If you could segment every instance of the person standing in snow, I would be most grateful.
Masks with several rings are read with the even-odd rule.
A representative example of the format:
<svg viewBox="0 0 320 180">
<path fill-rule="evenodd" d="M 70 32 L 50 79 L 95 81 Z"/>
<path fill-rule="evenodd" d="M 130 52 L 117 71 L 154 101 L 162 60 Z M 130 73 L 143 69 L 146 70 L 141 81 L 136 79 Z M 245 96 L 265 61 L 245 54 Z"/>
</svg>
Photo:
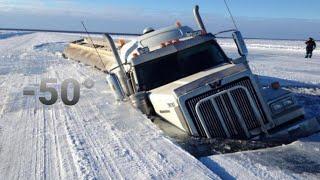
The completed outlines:
<svg viewBox="0 0 320 180">
<path fill-rule="evenodd" d="M 316 48 L 316 44 L 313 38 L 310 37 L 308 41 L 305 42 L 306 46 L 306 54 L 305 58 L 310 58 L 312 57 L 312 53 L 315 48 Z"/>
</svg>

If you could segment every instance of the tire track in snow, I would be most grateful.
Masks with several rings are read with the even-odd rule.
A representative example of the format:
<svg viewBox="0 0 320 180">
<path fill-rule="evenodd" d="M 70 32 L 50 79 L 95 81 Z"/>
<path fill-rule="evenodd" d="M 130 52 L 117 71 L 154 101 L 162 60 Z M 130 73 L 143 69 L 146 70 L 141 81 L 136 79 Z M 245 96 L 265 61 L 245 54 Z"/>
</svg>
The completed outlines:
<svg viewBox="0 0 320 180">
<path fill-rule="evenodd" d="M 92 129 L 90 123 L 86 124 L 86 120 L 88 110 L 95 112 L 99 112 L 99 108 L 94 108 L 96 106 L 86 99 L 98 98 L 95 96 L 89 96 L 88 98 L 82 99 L 83 103 L 86 104 L 85 108 L 80 107 L 79 108 L 71 107 L 67 109 L 73 109 L 69 112 L 73 112 L 68 116 L 72 116 L 71 120 L 72 119 L 77 126 L 79 134 L 83 134 L 87 137 L 87 141 L 82 144 L 88 144 L 87 149 L 92 149 L 91 153 L 87 154 L 91 156 L 85 160 L 89 161 L 94 159 L 99 166 L 101 172 L 113 172 L 113 174 L 107 176 L 118 179 L 123 178 L 124 174 L 118 171 L 123 167 L 119 167 L 119 161 L 123 162 L 122 166 L 128 162 L 128 160 L 132 161 L 133 160 L 139 161 L 138 155 L 135 155 L 134 158 L 128 152 L 135 154 L 135 152 L 131 150 L 128 144 L 123 145 L 123 142 L 119 141 L 119 136 L 117 136 L 113 133 L 108 133 L 108 140 L 112 142 L 108 143 L 113 145 L 109 147 L 103 149 L 108 149 L 110 152 L 107 154 L 104 152 L 102 147 L 105 147 L 106 145 L 97 140 L 102 138 L 101 137 L 97 137 L 95 132 Z M 136 163 L 133 171 L 140 172 L 144 170 L 148 171 L 149 168 L 154 166 L 152 164 Z M 93 123 L 94 124 L 99 124 L 104 122 L 100 121 L 106 119 L 102 116 L 95 116 L 96 120 L 101 120 Z M 118 153 L 117 162 L 114 161 L 114 155 Z M 146 173 L 145 175 L 150 178 L 152 177 L 151 175 Z M 158 170 L 155 168 L 151 168 L 155 171 Z M 80 128 L 83 131 L 79 131 Z M 87 111 L 82 111 L 86 109 Z M 113 151 L 109 150 L 113 149 Z M 97 157 L 96 159 L 93 157 Z"/>
<path fill-rule="evenodd" d="M 0 106 L 1 107 L 0 114 L 0 119 L 4 118 L 5 110 L 7 107 L 7 106 L 10 102 L 10 96 L 9 92 L 10 93 L 12 88 L 12 84 L 11 86 L 10 84 L 13 80 L 13 76 L 11 75 L 12 76 L 7 76 L 10 78 L 5 78 L 5 81 L 3 81 L 7 83 L 5 83 L 1 84 L 5 86 L 0 86 L 0 92 L 1 92 L 0 96 L 5 96 L 2 99 L 4 104 L 1 103 Z M 3 88 L 4 90 L 2 93 Z M 9 83 L 9 86 L 8 84 Z"/>
<path fill-rule="evenodd" d="M 87 142 L 83 136 L 86 136 L 88 140 L 88 138 L 86 134 L 76 122 L 76 119 L 73 118 L 73 114 L 74 113 L 67 109 L 66 114 L 67 118 L 66 119 L 66 125 L 68 132 L 68 137 L 70 140 L 70 145 L 73 149 L 73 152 L 76 157 L 76 162 L 78 165 L 78 169 L 83 178 L 87 179 L 90 178 L 97 177 L 101 177 L 97 167 L 96 161 L 93 160 L 93 158 L 98 156 L 98 154 L 92 155 L 90 154 L 92 153 L 87 150 L 90 148 L 90 144 Z"/>
<path fill-rule="evenodd" d="M 88 147 L 85 146 L 85 138 L 83 137 L 87 137 L 85 133 L 85 131 L 79 131 L 82 129 L 75 123 L 76 119 L 72 116 L 73 114 L 72 110 L 69 110 L 73 107 L 64 106 L 66 107 L 60 108 L 58 110 L 64 112 L 65 116 L 64 117 L 64 123 L 65 131 L 67 135 L 68 146 L 73 158 L 72 158 L 74 163 L 77 174 L 81 176 L 82 178 L 86 179 L 100 177 L 104 177 L 99 174 L 102 173 L 106 173 L 103 171 L 99 172 L 97 168 L 96 169 L 97 165 L 95 161 L 92 161 L 92 157 L 99 157 L 99 154 L 97 153 L 93 156 L 90 155 L 90 152 L 87 151 Z M 57 71 L 54 71 L 55 76 L 60 82 L 64 80 L 60 76 Z M 61 101 L 60 104 L 62 104 Z"/>
<path fill-rule="evenodd" d="M 53 126 L 53 130 L 54 142 L 55 151 L 57 159 L 55 160 L 58 167 L 58 179 L 62 179 L 62 169 L 61 165 L 63 164 L 62 161 L 60 149 L 61 149 L 60 144 L 58 140 L 57 125 L 56 123 L 57 119 L 55 113 L 53 112 L 51 117 Z"/>
<path fill-rule="evenodd" d="M 1 140 L 0 143 L 0 156 L 2 152 L 2 146 L 3 148 L 2 142 Z M 0 139 L 2 139 L 2 132 L 3 130 L 1 126 L 0 127 Z"/>
<path fill-rule="evenodd" d="M 35 144 L 35 153 L 32 153 L 31 163 L 34 163 L 29 165 L 30 168 L 34 167 L 34 178 L 42 176 L 38 173 L 43 171 L 42 177 L 46 178 L 47 173 L 48 174 L 47 170 L 52 168 L 47 168 L 46 166 L 51 164 L 46 162 L 48 158 L 48 154 L 46 153 L 48 149 L 47 141 L 48 139 L 47 134 L 49 133 L 46 128 L 47 126 L 45 117 L 38 116 L 38 118 L 29 114 L 35 114 L 35 110 L 31 108 L 34 104 L 30 104 L 30 100 L 26 101 L 26 97 L 21 97 L 23 86 L 26 86 L 25 82 L 31 81 L 34 76 L 26 75 L 21 78 L 16 70 L 23 70 L 27 67 L 20 65 L 25 64 L 24 60 L 25 61 L 33 60 L 32 55 L 26 59 L 22 56 L 17 56 L 13 58 L 15 59 L 8 62 L 12 65 L 14 71 L 6 75 L 6 80 L 1 82 L 1 86 L 5 85 L 7 87 L 3 87 L 6 91 L 0 95 L 5 95 L 5 102 L 0 111 L 1 113 L 1 119 L 3 114 L 12 113 L 17 111 L 21 111 L 20 116 L 18 113 L 19 120 L 22 116 L 24 121 L 17 122 L 17 126 L 14 127 L 23 134 L 24 134 L 18 142 L 13 154 L 15 154 L 23 158 L 13 158 L 12 167 L 14 167 L 12 171 L 17 171 L 14 169 L 19 169 L 15 174 L 20 177 L 27 178 L 30 173 L 23 172 L 26 171 L 24 157 L 30 155 L 26 145 L 30 145 L 30 141 Z M 18 49 L 9 49 L 7 53 L 17 51 L 22 53 L 23 51 L 19 49 L 24 48 L 25 43 L 21 43 L 17 46 L 14 46 Z M 32 129 L 33 135 L 29 141 L 28 137 L 29 129 L 32 124 Z M 32 37 L 23 42 L 27 43 L 35 37 Z M 38 126 L 42 121 L 40 120 L 44 120 L 44 126 Z M 40 66 L 48 66 L 48 64 L 40 63 Z M 43 137 L 41 141 L 40 138 L 42 133 Z M 34 122 L 33 119 L 38 119 Z M 43 154 L 41 151 L 43 148 Z M 19 160 L 21 161 L 16 161 L 15 159 Z"/>
<path fill-rule="evenodd" d="M 128 161 L 132 161 L 134 165 L 131 165 L 129 169 L 132 171 L 136 171 L 142 173 L 139 178 L 145 177 L 152 178 L 153 178 L 153 175 L 149 173 L 148 169 L 152 169 L 154 172 L 159 170 L 161 168 L 157 167 L 157 163 L 149 163 L 151 162 L 144 158 L 147 157 L 141 150 L 137 149 L 133 149 L 134 145 L 129 142 L 135 143 L 137 141 L 134 139 L 132 139 L 129 135 L 126 140 L 127 141 L 118 141 L 116 146 L 113 147 L 115 153 L 119 156 L 118 158 L 121 164 L 125 165 Z M 106 123 L 104 125 L 113 139 L 120 139 L 118 138 L 124 135 L 118 132 L 120 131 Z M 105 113 L 101 113 L 100 118 L 96 118 L 102 123 L 101 119 L 106 119 L 102 116 L 108 117 Z M 107 114 L 109 115 L 109 117 L 113 115 Z"/>
<path fill-rule="evenodd" d="M 27 107 L 30 102 L 26 100 L 22 101 L 19 101 L 21 95 L 20 94 L 17 89 L 18 89 L 22 86 L 24 81 L 20 81 L 20 83 L 13 85 L 12 84 L 11 80 L 8 85 L 10 88 L 10 93 L 6 94 L 6 98 L 5 105 L 3 108 L 3 112 L 10 113 L 6 116 L 2 116 L 1 120 L 2 120 L 4 124 L 10 128 L 12 124 L 15 129 L 15 131 L 6 138 L 6 142 L 2 142 L 11 147 L 15 144 L 16 148 L 12 149 L 12 153 L 4 159 L 4 162 L 12 164 L 13 169 L 12 167 L 11 171 L 18 172 L 24 171 L 22 167 L 25 163 L 23 158 L 16 159 L 11 156 L 19 156 L 23 157 L 24 152 L 26 144 L 28 141 L 27 134 L 30 118 L 25 119 L 24 121 L 20 121 L 20 118 L 10 118 L 15 114 L 17 114 L 17 117 L 27 117 L 29 113 L 28 108 L 22 108 L 26 105 Z M 16 178 L 20 176 L 20 172 L 12 175 L 11 179 L 12 178 Z M 19 133 L 23 134 L 22 139 L 18 139 Z"/>
<path fill-rule="evenodd" d="M 144 128 L 144 137 L 152 136 L 150 141 L 154 140 L 158 142 L 145 142 L 141 145 L 138 139 L 134 139 L 135 135 L 131 138 L 127 137 L 134 131 L 123 134 L 122 129 L 117 129 L 112 122 L 107 122 L 110 118 L 104 114 L 110 113 L 113 118 L 118 118 L 119 108 L 103 109 L 108 106 L 100 106 L 101 103 L 111 103 L 106 97 L 100 98 L 105 95 L 110 96 L 105 86 L 95 85 L 101 89 L 94 89 L 88 99 L 82 98 L 80 103 L 73 107 L 68 107 L 58 102 L 49 109 L 36 100 L 36 104 L 32 98 L 27 102 L 17 98 L 11 92 L 19 91 L 21 96 L 21 87 L 17 81 L 35 81 L 39 84 L 42 77 L 58 78 L 60 81 L 71 77 L 78 80 L 98 77 L 101 73 L 94 71 L 90 68 L 64 60 L 60 57 L 49 52 L 35 51 L 31 46 L 48 41 L 57 40 L 56 36 L 49 36 L 36 33 L 28 36 L 12 39 L 3 45 L 7 47 L 17 47 L 17 49 L 8 50 L 7 57 L 8 61 L 0 61 L 5 67 L 11 67 L 12 72 L 0 76 L 0 81 L 5 77 L 12 83 L 0 82 L 0 97 L 6 98 L 6 105 L 0 107 L 0 112 L 3 111 L 5 118 L 9 117 L 21 120 L 30 120 L 15 124 L 9 123 L 4 125 L 6 135 L 18 134 L 6 139 L 5 149 L 12 152 L 6 152 L 7 158 L 1 154 L 1 160 L 6 159 L 6 163 L 0 163 L 0 178 L 18 179 L 16 177 L 31 179 L 43 179 L 47 178 L 60 179 L 82 179 L 89 178 L 104 179 L 143 178 L 171 177 L 172 173 L 176 177 L 186 177 L 184 173 L 179 175 L 181 167 L 192 178 L 191 168 L 198 176 L 202 175 L 212 177 L 209 171 L 199 166 L 199 162 L 193 161 L 187 154 L 168 143 L 162 138 L 151 133 L 153 129 L 143 123 L 138 126 Z M 172 167 L 168 164 L 165 156 L 173 152 L 177 152 L 171 158 L 177 168 Z M 36 74 L 32 68 L 45 70 Z M 157 145 L 162 146 L 163 154 L 159 153 Z M 127 123 L 125 119 L 117 119 L 118 123 Z M 24 39 L 29 42 L 20 44 Z M 139 148 L 148 148 L 140 152 Z M 103 83 L 105 78 L 99 78 Z M 24 125 L 29 128 L 23 130 Z M 24 79 L 17 76 L 25 76 Z M 151 157 L 159 159 L 147 159 Z M 4 49 L 0 47 L 2 53 Z M 22 110 L 24 114 L 19 114 Z M 182 156 L 182 160 L 177 156 Z M 14 132 L 15 128 L 19 131 Z"/>
<path fill-rule="evenodd" d="M 43 141 L 43 152 L 42 161 L 43 159 L 42 173 L 41 178 L 46 179 L 47 179 L 48 172 L 48 154 L 48 145 L 47 141 L 48 139 L 47 134 L 48 136 L 48 129 L 47 131 L 48 125 L 48 120 L 45 113 L 45 109 L 44 107 L 42 112 L 43 114 L 43 131 L 42 135 Z M 50 176 L 50 175 L 48 176 L 49 178 Z"/>
<path fill-rule="evenodd" d="M 97 136 L 92 130 L 92 128 L 89 128 L 90 124 L 86 124 L 86 125 L 80 120 L 80 123 L 83 128 L 86 128 L 86 130 L 92 138 L 90 138 L 93 146 L 95 150 L 99 149 L 100 153 L 99 155 L 102 156 L 102 161 L 106 170 L 107 169 L 112 170 L 108 172 L 113 172 L 115 177 L 112 178 L 122 178 L 125 176 L 118 170 L 122 167 L 119 167 L 118 163 L 122 161 L 127 163 L 129 159 L 130 160 L 134 159 L 133 158 L 129 153 L 128 155 L 128 146 L 124 145 L 121 141 L 119 141 L 117 137 L 111 129 L 107 132 L 108 134 L 108 138 L 106 141 L 110 142 L 106 145 L 103 145 Z M 81 119 L 83 119 L 79 117 L 85 117 L 86 112 L 83 112 L 83 108 L 80 108 L 76 109 L 77 113 L 76 112 L 77 119 Z M 120 150 L 125 150 L 121 152 L 125 154 L 117 153 L 125 159 L 121 161 L 121 158 L 117 157 L 117 162 L 115 162 L 113 153 L 116 153 Z M 104 146 L 108 146 L 108 148 L 103 148 L 106 149 L 110 150 L 113 149 L 107 154 L 105 153 L 101 147 L 106 147 Z M 102 117 L 96 116 L 96 120 L 105 119 Z M 141 168 L 139 169 L 135 168 L 136 172 L 137 172 L 142 170 L 146 168 Z M 87 102 L 91 105 L 88 107 L 95 107 L 89 102 Z M 111 166 L 108 164 L 105 162 L 111 162 Z"/>
<path fill-rule="evenodd" d="M 65 114 L 65 112 L 61 111 L 61 107 L 55 107 L 50 114 L 50 121 L 52 128 L 50 133 L 52 141 L 51 143 L 52 145 L 52 149 L 51 147 L 52 153 L 50 154 L 50 158 L 53 159 L 50 164 L 52 164 L 49 169 L 55 168 L 56 172 L 56 176 L 52 176 L 59 179 L 78 179 L 80 178 L 79 174 L 82 174 L 76 170 L 80 168 L 78 168 L 78 163 L 73 155 L 73 147 L 71 147 L 69 142 L 67 130 L 68 127 L 65 126 L 65 121 L 68 119 L 64 118 Z"/>
<path fill-rule="evenodd" d="M 91 155 L 89 159 L 97 161 L 98 166 L 100 172 L 101 171 L 107 173 L 107 176 L 112 179 L 116 179 L 123 178 L 123 174 L 118 170 L 122 168 L 118 165 L 119 158 L 116 163 L 113 153 L 113 146 L 105 148 L 106 144 L 101 143 L 101 141 L 99 141 L 99 137 L 96 136 L 96 132 L 93 131 L 93 128 L 91 128 L 90 124 L 86 124 L 82 122 L 85 122 L 86 113 L 83 113 L 82 108 L 76 108 L 72 107 L 71 116 L 72 116 L 77 127 L 77 129 L 81 129 L 81 134 L 83 134 L 87 137 L 86 142 L 88 146 L 86 147 L 90 152 L 90 150 L 93 152 L 88 154 Z M 122 143 L 117 139 L 119 138 L 114 138 L 113 134 L 107 134 L 110 135 L 106 141 L 110 142 L 112 144 L 116 144 L 118 145 Z M 108 149 L 108 153 L 107 155 L 103 149 Z M 101 119 L 98 116 L 97 119 Z M 88 107 L 93 107 L 91 106 L 85 106 Z M 109 173 L 110 171 L 112 174 Z"/>
<path fill-rule="evenodd" d="M 1 117 L 4 113 L 9 112 L 20 111 L 20 115 L 16 117 L 24 117 L 28 120 L 38 119 L 36 120 L 38 127 L 32 130 L 37 133 L 35 133 L 34 138 L 36 139 L 35 166 L 34 174 L 39 178 L 41 177 L 45 179 L 51 175 L 50 172 L 51 167 L 50 164 L 53 163 L 49 161 L 49 156 L 52 156 L 49 153 L 50 147 L 48 141 L 50 133 L 48 129 L 48 121 L 51 120 L 46 115 L 46 109 L 42 108 L 42 113 L 38 113 L 38 118 L 32 118 L 26 110 L 19 105 L 23 105 L 22 104 L 28 107 L 31 106 L 29 103 L 20 103 L 17 98 L 17 94 L 11 94 L 14 88 L 16 89 L 17 84 L 15 78 L 17 77 L 8 73 L 1 86 L 6 85 L 6 87 L 0 88 L 5 90 L 5 92 L 0 94 L 5 96 L 5 104 L 1 108 Z M 11 173 L 14 177 L 23 175 L 21 170 L 23 162 L 23 158 L 12 158 L 13 163 L 12 167 L 11 172 L 18 172 L 16 173 Z M 24 149 L 23 144 L 28 142 L 27 141 L 19 141 L 18 146 L 13 150 L 18 152 L 12 154 L 19 154 L 19 157 L 24 157 L 23 155 Z M 27 122 L 19 122 L 17 129 L 19 129 L 25 125 L 27 125 Z M 24 139 L 26 136 L 27 131 L 26 127 L 21 129 L 25 134 Z M 14 46 L 18 48 L 18 49 L 23 47 L 23 42 L 18 46 Z M 18 61 L 22 61 L 18 55 L 15 59 Z M 45 66 L 49 66 L 49 63 L 42 63 L 41 65 Z M 19 66 L 19 62 L 15 62 L 18 66 L 14 65 L 14 69 Z M 30 40 L 33 38 L 28 38 L 25 42 Z"/>
<path fill-rule="evenodd" d="M 39 112 L 35 113 L 35 119 L 37 119 L 38 120 L 34 123 L 36 124 L 34 127 L 33 132 L 35 132 L 33 136 L 33 137 L 36 141 L 35 146 L 36 146 L 35 153 L 35 160 L 34 173 L 35 179 L 38 178 L 40 178 L 40 175 L 38 175 L 40 167 L 39 159 L 40 155 L 40 131 L 41 123 L 40 119 L 41 119 L 40 107 L 39 106 L 39 110 L 37 106 L 38 111 Z"/>
<path fill-rule="evenodd" d="M 18 157 L 24 157 L 24 154 L 28 154 L 29 156 L 33 157 L 33 154 L 31 148 L 33 148 L 33 146 L 30 147 L 30 143 L 31 141 L 33 145 L 34 140 L 34 136 L 32 132 L 34 132 L 32 127 L 34 127 L 34 120 L 33 122 L 34 116 L 34 109 L 32 108 L 33 102 L 34 104 L 33 98 L 26 98 L 21 102 L 21 106 L 24 106 L 23 111 L 20 117 L 24 117 L 26 119 L 22 119 L 17 123 L 23 123 L 21 122 L 22 120 L 25 124 L 23 140 L 21 140 L 22 144 L 20 147 L 20 156 Z M 19 158 L 20 162 L 18 178 L 21 179 L 25 178 L 26 179 L 30 179 L 32 175 L 27 171 L 31 171 L 32 167 L 32 166 L 29 165 L 29 169 L 25 169 L 26 164 L 29 164 L 24 158 Z M 24 84 L 25 86 L 25 82 L 28 82 L 24 80 L 23 86 Z M 31 163 L 33 159 L 32 157 L 31 161 Z M 29 150 L 26 149 L 31 149 Z"/>
</svg>

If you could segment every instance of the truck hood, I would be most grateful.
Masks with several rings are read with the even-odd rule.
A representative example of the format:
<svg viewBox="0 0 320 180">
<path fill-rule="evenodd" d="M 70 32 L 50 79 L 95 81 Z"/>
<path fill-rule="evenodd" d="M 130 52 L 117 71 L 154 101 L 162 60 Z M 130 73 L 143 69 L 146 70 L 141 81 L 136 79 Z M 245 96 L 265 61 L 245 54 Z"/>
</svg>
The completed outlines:
<svg viewBox="0 0 320 180">
<path fill-rule="evenodd" d="M 248 70 L 245 65 L 241 64 L 223 64 L 223 65 L 206 70 L 178 80 L 165 85 L 155 89 L 151 90 L 151 94 L 156 95 L 156 94 L 160 95 L 174 95 L 178 97 L 195 89 L 202 86 L 206 85 L 206 84 L 220 80 L 224 77 L 239 73 Z"/>
</svg>

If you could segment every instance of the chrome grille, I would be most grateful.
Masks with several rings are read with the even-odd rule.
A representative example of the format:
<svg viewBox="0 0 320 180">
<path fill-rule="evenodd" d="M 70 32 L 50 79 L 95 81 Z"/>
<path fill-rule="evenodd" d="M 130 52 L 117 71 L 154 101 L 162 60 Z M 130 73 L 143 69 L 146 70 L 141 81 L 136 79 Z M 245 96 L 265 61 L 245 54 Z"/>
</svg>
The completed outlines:
<svg viewBox="0 0 320 180">
<path fill-rule="evenodd" d="M 244 78 L 234 82 L 230 83 L 220 88 L 212 90 L 187 100 L 186 103 L 187 108 L 198 131 L 200 136 L 207 137 L 216 137 L 244 139 L 250 137 L 249 131 L 262 126 L 268 122 L 260 103 L 249 78 Z"/>
</svg>

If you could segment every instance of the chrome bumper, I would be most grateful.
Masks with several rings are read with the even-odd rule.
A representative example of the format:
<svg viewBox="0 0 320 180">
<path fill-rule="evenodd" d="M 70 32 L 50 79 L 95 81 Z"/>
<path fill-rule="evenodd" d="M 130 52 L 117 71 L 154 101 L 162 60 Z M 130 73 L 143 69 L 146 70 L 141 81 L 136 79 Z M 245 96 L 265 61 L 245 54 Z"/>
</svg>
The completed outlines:
<svg viewBox="0 0 320 180">
<path fill-rule="evenodd" d="M 264 137 L 255 137 L 254 139 L 270 140 L 279 141 L 290 141 L 309 136 L 315 133 L 320 132 L 320 115 L 319 117 L 315 117 L 310 119 L 303 119 L 293 124 L 291 124 L 280 129 Z"/>
</svg>

